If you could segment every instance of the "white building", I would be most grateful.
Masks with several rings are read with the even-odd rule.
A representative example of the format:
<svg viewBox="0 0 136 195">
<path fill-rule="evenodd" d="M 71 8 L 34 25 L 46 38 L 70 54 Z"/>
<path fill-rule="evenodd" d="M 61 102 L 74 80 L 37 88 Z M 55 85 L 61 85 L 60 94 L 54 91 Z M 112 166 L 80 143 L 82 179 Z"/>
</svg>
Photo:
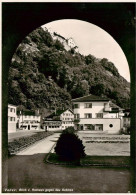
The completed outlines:
<svg viewBox="0 0 136 195">
<path fill-rule="evenodd" d="M 62 122 L 62 130 L 66 129 L 67 128 L 72 126 L 73 128 L 74 126 L 74 115 L 73 111 L 72 111 L 69 109 L 65 110 L 65 111 L 61 113 L 60 118 L 60 119 Z"/>
<path fill-rule="evenodd" d="M 67 39 L 68 46 L 71 48 L 72 48 L 77 52 L 79 52 L 78 48 L 73 39 L 74 38 L 71 38 Z"/>
<path fill-rule="evenodd" d="M 76 120 L 77 118 L 77 128 L 80 130 L 100 131 L 111 133 L 118 133 L 120 130 L 122 126 L 122 123 L 123 109 L 114 104 L 109 100 L 107 98 L 94 96 L 95 95 L 90 95 L 79 98 L 73 99 L 74 111 L 74 116 Z"/>
<path fill-rule="evenodd" d="M 18 130 L 39 130 L 40 128 L 40 124 L 41 118 L 39 114 L 39 113 L 34 112 L 30 111 L 20 111 L 18 114 L 17 118 Z"/>
<path fill-rule="evenodd" d="M 16 110 L 17 106 L 9 104 L 8 105 L 8 133 L 16 132 L 16 128 L 17 118 Z"/>
<path fill-rule="evenodd" d="M 55 112 L 49 116 L 45 119 L 44 124 L 45 130 L 53 131 L 58 130 L 63 130 L 67 128 L 72 126 L 73 128 L 74 126 L 74 115 L 72 111 L 73 110 L 67 109 L 65 110 L 58 110 L 55 114 Z"/>
</svg>

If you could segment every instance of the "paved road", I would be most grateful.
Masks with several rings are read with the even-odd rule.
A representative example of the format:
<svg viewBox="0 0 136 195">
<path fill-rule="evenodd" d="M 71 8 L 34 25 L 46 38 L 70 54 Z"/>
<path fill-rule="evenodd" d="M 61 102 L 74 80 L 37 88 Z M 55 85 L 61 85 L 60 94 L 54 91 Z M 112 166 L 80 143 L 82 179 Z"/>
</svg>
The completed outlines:
<svg viewBox="0 0 136 195">
<path fill-rule="evenodd" d="M 49 136 L 43 140 L 42 140 L 38 142 L 26 149 L 18 153 L 17 155 L 32 155 L 40 153 L 49 153 L 49 152 L 58 139 L 60 134 L 58 133 L 54 133 L 53 135 Z"/>
</svg>

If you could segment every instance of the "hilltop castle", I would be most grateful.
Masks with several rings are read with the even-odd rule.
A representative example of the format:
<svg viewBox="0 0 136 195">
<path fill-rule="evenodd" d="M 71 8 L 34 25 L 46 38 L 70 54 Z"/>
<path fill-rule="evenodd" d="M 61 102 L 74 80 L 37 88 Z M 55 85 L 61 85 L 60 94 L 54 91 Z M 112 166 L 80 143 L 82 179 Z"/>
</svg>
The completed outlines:
<svg viewBox="0 0 136 195">
<path fill-rule="evenodd" d="M 71 37 L 67 39 L 56 32 L 52 32 L 54 31 L 50 28 L 48 30 L 45 26 L 44 29 L 44 30 L 49 32 L 54 40 L 56 39 L 60 41 L 64 46 L 64 47 L 67 51 L 73 49 L 74 49 L 75 52 L 79 52 L 78 46 L 76 45 L 73 39 L 72 37 L 71 39 Z"/>
</svg>

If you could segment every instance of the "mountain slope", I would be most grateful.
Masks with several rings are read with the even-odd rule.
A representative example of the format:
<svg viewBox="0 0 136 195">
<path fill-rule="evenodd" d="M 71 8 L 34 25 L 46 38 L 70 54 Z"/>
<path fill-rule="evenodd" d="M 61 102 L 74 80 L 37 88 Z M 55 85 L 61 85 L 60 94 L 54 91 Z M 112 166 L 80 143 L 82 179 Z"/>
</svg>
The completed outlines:
<svg viewBox="0 0 136 195">
<path fill-rule="evenodd" d="M 64 108 L 71 107 L 71 99 L 79 97 L 86 95 L 90 93 L 95 95 L 108 97 L 114 102 L 121 107 L 125 108 L 129 108 L 130 92 L 130 85 L 123 77 L 119 75 L 118 71 L 112 62 L 109 62 L 106 58 L 102 59 L 98 59 L 92 55 L 84 56 L 79 53 L 75 52 L 72 47 L 68 52 L 65 47 L 58 39 L 54 40 L 48 31 L 44 31 L 42 28 L 38 28 L 27 36 L 24 40 L 18 47 L 12 59 L 9 72 L 9 103 L 17 105 L 22 105 L 28 109 L 45 108 L 50 110 L 56 108 Z"/>
</svg>

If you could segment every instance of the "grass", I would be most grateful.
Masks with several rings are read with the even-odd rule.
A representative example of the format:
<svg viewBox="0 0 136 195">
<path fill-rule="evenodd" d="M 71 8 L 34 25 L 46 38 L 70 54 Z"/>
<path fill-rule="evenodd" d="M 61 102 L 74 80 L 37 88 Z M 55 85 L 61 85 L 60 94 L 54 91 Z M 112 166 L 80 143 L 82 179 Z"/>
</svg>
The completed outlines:
<svg viewBox="0 0 136 195">
<path fill-rule="evenodd" d="M 53 164 L 46 163 L 42 162 L 46 154 L 37 154 L 33 155 L 17 155 L 12 157 L 8 159 L 8 189 L 30 189 L 30 192 L 33 193 L 32 189 L 45 189 L 43 190 L 53 189 L 57 193 L 54 189 L 59 189 L 61 193 L 65 193 L 62 189 L 73 189 L 72 193 L 126 193 L 131 190 L 131 173 L 129 168 L 119 167 L 104 167 L 84 166 L 86 167 L 80 166 L 57 166 Z M 38 190 L 34 193 L 40 193 Z M 72 191 L 67 191 L 70 192 Z"/>
<path fill-rule="evenodd" d="M 130 156 L 130 143 L 103 143 L 105 142 L 99 143 L 89 143 L 83 142 L 83 144 L 85 147 L 85 153 L 90 156 Z"/>
<path fill-rule="evenodd" d="M 129 167 L 130 165 L 130 157 L 126 156 L 88 156 L 87 154 L 87 156 L 81 159 L 80 161 L 80 165 L 83 166 L 89 165 L 104 166 L 108 167 L 112 166 L 113 168 L 113 166 L 118 167 Z M 47 159 L 47 162 L 60 165 L 73 165 L 77 163 L 76 161 L 64 161 L 60 160 L 58 156 L 54 153 L 50 153 Z"/>
</svg>

